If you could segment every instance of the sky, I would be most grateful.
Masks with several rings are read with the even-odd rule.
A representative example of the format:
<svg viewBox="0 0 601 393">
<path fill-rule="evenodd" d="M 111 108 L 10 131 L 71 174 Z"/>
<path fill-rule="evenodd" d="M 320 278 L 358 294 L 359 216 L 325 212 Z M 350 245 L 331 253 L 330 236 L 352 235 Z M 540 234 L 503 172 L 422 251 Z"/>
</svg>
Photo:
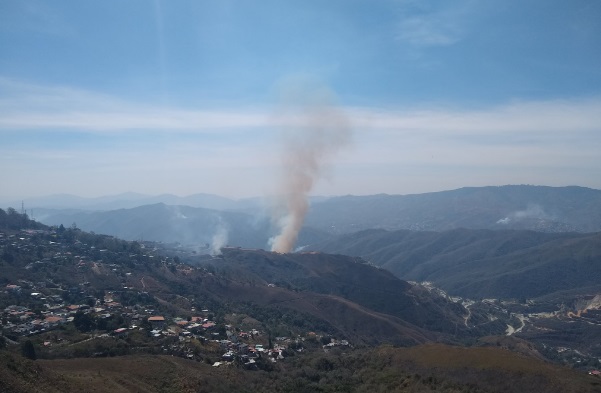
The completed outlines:
<svg viewBox="0 0 601 393">
<path fill-rule="evenodd" d="M 307 132 L 299 117 L 325 94 L 328 106 L 344 117 L 352 137 L 322 161 L 311 195 L 409 194 L 485 185 L 526 184 L 558 186 L 577 185 L 601 189 L 601 2 L 597 0 L 455 0 L 288 0 L 190 0 L 20 1 L 0 0 L 0 200 L 66 193 L 89 197 L 129 192 L 186 195 L 205 192 L 235 198 L 266 195 L 277 191 L 278 175 L 292 133 Z"/>
</svg>

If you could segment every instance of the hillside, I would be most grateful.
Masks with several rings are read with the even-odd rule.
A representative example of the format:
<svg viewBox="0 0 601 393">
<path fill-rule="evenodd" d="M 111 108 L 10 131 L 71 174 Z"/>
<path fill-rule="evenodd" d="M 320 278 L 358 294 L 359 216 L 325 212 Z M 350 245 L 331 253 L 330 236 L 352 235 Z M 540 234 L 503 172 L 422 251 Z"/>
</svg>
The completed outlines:
<svg viewBox="0 0 601 393">
<path fill-rule="evenodd" d="M 585 234 L 552 234 L 529 231 L 502 231 L 457 229 L 443 232 L 423 232 L 370 230 L 342 236 L 337 239 L 321 243 L 312 248 L 323 251 L 362 257 L 406 280 L 431 281 L 451 294 L 474 298 L 490 297 L 511 298 L 532 298 L 567 290 L 597 291 L 601 289 L 601 233 Z"/>
<path fill-rule="evenodd" d="M 589 393 L 601 391 L 601 379 L 496 348 L 462 348 L 439 345 L 426 345 L 407 349 L 382 347 L 371 350 L 355 350 L 348 353 L 317 353 L 291 357 L 288 362 L 275 364 L 272 372 L 248 371 L 236 366 L 214 368 L 208 365 L 167 356 L 129 356 L 116 358 L 74 359 L 32 362 L 12 356 L 0 356 L 0 388 L 14 393 L 49 392 L 230 392 L 315 392 L 320 391 L 375 392 L 385 391 L 390 392 L 506 392 Z"/>
<path fill-rule="evenodd" d="M 329 302 L 335 301 L 341 304 L 331 306 L 335 308 L 343 307 L 346 311 L 342 312 L 333 310 L 323 315 L 335 325 L 343 319 L 360 326 L 362 320 L 371 328 L 383 320 L 392 321 L 396 325 L 401 321 L 433 332 L 452 333 L 459 336 L 471 334 L 462 325 L 465 312 L 462 306 L 422 291 L 397 278 L 385 270 L 377 269 L 361 260 L 340 255 L 330 255 L 318 253 L 288 254 L 283 255 L 256 250 L 225 249 L 221 260 L 212 263 L 214 267 L 228 277 L 242 277 L 252 284 L 272 285 L 276 288 L 284 288 L 307 300 L 313 297 L 312 293 L 320 294 L 320 301 L 325 302 L 324 294 L 328 297 Z M 354 309 L 358 320 L 354 320 L 346 315 Z M 433 334 L 420 333 L 433 339 Z M 373 314 L 375 319 L 366 317 Z M 362 332 L 363 328 L 353 327 Z"/>
<path fill-rule="evenodd" d="M 191 307 L 201 309 L 209 305 L 213 308 L 243 313 L 253 309 L 257 319 L 277 329 L 281 324 L 280 318 L 287 314 L 291 317 L 281 328 L 288 333 L 296 328 L 331 333 L 360 345 L 386 342 L 407 345 L 441 339 L 450 340 L 451 333 L 460 339 L 480 333 L 463 328 L 463 317 L 466 312 L 462 306 L 427 291 L 415 288 L 386 271 L 370 266 L 355 258 L 320 254 L 294 254 L 284 255 L 257 250 L 225 249 L 222 256 L 196 268 L 181 263 L 178 256 L 170 257 L 168 251 L 150 243 L 127 242 L 107 236 L 90 234 L 74 228 L 62 229 L 58 228 L 12 233 L 0 233 L 0 284 L 10 286 L 22 281 L 29 292 L 75 302 L 99 301 L 101 293 L 117 291 L 130 304 L 135 298 L 154 303 L 169 313 L 188 314 Z M 11 289 L 0 298 L 5 307 L 13 302 L 23 302 Z M 501 332 L 504 325 L 483 327 L 486 332 Z M 36 298 L 28 298 L 37 308 L 48 307 Z M 15 328 L 27 331 L 35 327 L 18 324 L 15 319 Z M 179 298 L 174 305 L 169 302 Z"/>
<path fill-rule="evenodd" d="M 597 297 L 577 304 L 579 317 L 564 314 L 539 320 L 532 314 L 514 314 L 536 306 L 494 302 L 467 303 L 451 299 L 432 287 L 410 284 L 356 257 L 318 253 L 280 254 L 258 250 L 226 248 L 216 258 L 148 242 L 130 242 L 103 235 L 90 234 L 75 228 L 46 228 L 10 211 L 0 225 L 11 223 L 18 228 L 0 230 L 0 300 L 3 334 L 0 350 L 0 390 L 19 392 L 53 391 L 100 391 L 228 391 L 262 390 L 267 378 L 274 391 L 301 391 L 306 388 L 357 391 L 395 390 L 402 391 L 514 391 L 540 383 L 548 391 L 595 391 L 597 384 L 584 373 L 598 366 L 596 305 Z M 513 337 L 480 337 L 492 334 L 505 334 L 511 323 L 529 342 Z M 418 346 L 435 342 L 476 345 L 490 348 L 467 348 Z M 543 356 L 578 367 L 579 373 L 542 362 Z M 385 343 L 416 348 L 410 351 L 377 346 Z M 162 315 L 165 325 L 154 325 L 150 316 Z M 18 225 L 39 225 L 36 229 L 19 230 Z M 37 362 L 20 358 L 19 352 L 29 357 Z M 193 266 L 180 262 L 187 259 Z"/>
</svg>

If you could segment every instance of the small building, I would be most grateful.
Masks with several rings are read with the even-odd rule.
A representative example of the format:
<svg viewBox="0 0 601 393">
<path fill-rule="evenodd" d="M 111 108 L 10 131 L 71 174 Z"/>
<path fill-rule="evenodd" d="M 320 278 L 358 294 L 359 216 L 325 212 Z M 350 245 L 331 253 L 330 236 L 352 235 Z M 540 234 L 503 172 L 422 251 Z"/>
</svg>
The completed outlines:
<svg viewBox="0 0 601 393">
<path fill-rule="evenodd" d="M 114 335 L 114 336 L 124 338 L 122 337 L 127 337 L 128 329 L 126 328 L 118 328 L 113 331 Z"/>
<path fill-rule="evenodd" d="M 149 321 L 151 325 L 153 329 L 154 330 L 159 329 L 163 329 L 165 325 L 165 318 L 162 316 L 152 316 L 148 318 L 148 323 Z"/>
<path fill-rule="evenodd" d="M 6 287 L 7 292 L 15 293 L 17 294 L 21 293 L 21 286 L 13 284 L 7 284 Z"/>
<path fill-rule="evenodd" d="M 51 315 L 49 315 L 45 317 L 44 322 L 48 324 L 48 326 L 52 327 L 57 326 L 61 323 L 63 322 L 63 318 L 59 316 Z"/>
<path fill-rule="evenodd" d="M 201 326 L 205 329 L 209 329 L 215 326 L 216 324 L 214 322 L 210 321 L 206 322 Z"/>
<path fill-rule="evenodd" d="M 229 351 L 222 355 L 222 359 L 225 361 L 233 361 L 235 356 L 234 352 L 230 351 Z"/>
</svg>

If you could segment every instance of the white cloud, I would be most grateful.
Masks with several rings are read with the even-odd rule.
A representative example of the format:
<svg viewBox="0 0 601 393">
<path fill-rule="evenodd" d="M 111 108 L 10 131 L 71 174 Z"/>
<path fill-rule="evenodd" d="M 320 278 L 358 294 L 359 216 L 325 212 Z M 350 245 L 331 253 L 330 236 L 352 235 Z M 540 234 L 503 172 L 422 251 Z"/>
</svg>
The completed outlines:
<svg viewBox="0 0 601 393">
<path fill-rule="evenodd" d="M 601 97 L 584 99 L 518 102 L 477 110 L 451 109 L 430 109 L 409 111 L 377 110 L 358 108 L 353 110 L 354 124 L 382 129 L 427 132 L 439 135 L 483 135 L 532 132 L 545 133 L 562 133 L 598 131 L 601 127 Z"/>
<path fill-rule="evenodd" d="M 407 42 L 414 45 L 435 46 L 441 46 L 454 44 L 458 41 L 460 37 L 458 29 L 454 24 L 450 23 L 442 24 L 437 18 L 415 17 L 411 17 L 401 21 L 399 25 L 399 33 L 397 37 L 399 40 Z"/>
<path fill-rule="evenodd" d="M 398 33 L 396 38 L 401 41 L 416 46 L 445 46 L 454 44 L 462 39 L 466 32 L 466 21 L 474 8 L 473 2 L 469 0 L 464 0 L 444 3 L 436 7 L 432 7 L 432 1 L 422 1 L 418 2 L 410 1 L 403 2 L 401 8 L 402 14 L 398 26 Z"/>
<path fill-rule="evenodd" d="M 5 134 L 0 149 L 0 183 L 29 195 L 56 192 L 81 193 L 82 187 L 91 194 L 131 191 L 149 193 L 172 192 L 182 194 L 197 192 L 213 192 L 233 196 L 259 195 L 270 187 L 278 162 L 278 136 L 281 129 L 298 124 L 298 117 L 275 116 L 266 109 L 248 109 L 196 110 L 146 105 L 88 92 L 57 87 L 51 88 L 16 84 L 0 79 L 0 87 L 8 85 L 12 89 L 0 89 L 0 135 Z M 470 185 L 525 183 L 555 185 L 576 184 L 599 188 L 601 184 L 597 174 L 601 172 L 601 96 L 587 99 L 519 102 L 479 109 L 430 108 L 400 110 L 350 107 L 340 108 L 346 113 L 355 132 L 355 141 L 350 151 L 341 152 L 316 191 L 330 194 L 351 193 L 359 194 L 383 192 L 396 193 L 419 192 Z M 60 133 L 60 140 L 49 146 L 35 141 L 39 134 L 71 129 L 71 133 Z M 69 136 L 91 135 L 73 142 Z"/>
<path fill-rule="evenodd" d="M 70 129 L 80 132 L 90 132 L 129 130 L 185 131 L 190 130 L 217 130 L 221 133 L 226 129 L 245 129 L 294 126 L 303 121 L 297 115 L 277 116 L 269 109 L 228 108 L 215 110 L 172 108 L 127 101 L 115 97 L 63 87 L 44 87 L 17 83 L 0 77 L 0 130 L 29 129 L 33 130 L 54 129 Z M 518 101 L 498 106 L 475 110 L 440 108 L 397 110 L 362 107 L 350 107 L 342 108 L 356 128 L 367 128 L 381 132 L 418 132 L 422 134 L 461 136 L 518 134 L 534 132 L 540 134 L 597 132 L 601 127 L 601 96 L 583 99 L 539 101 Z"/>
<path fill-rule="evenodd" d="M 267 117 L 262 113 L 256 112 L 219 110 L 215 111 L 172 108 L 135 103 L 109 96 L 65 87 L 52 87 L 31 85 L 13 81 L 5 78 L 0 78 L 0 88 L 3 92 L 0 98 L 0 129 L 57 129 L 83 131 L 154 130 L 201 130 L 263 126 L 267 124 Z"/>
</svg>

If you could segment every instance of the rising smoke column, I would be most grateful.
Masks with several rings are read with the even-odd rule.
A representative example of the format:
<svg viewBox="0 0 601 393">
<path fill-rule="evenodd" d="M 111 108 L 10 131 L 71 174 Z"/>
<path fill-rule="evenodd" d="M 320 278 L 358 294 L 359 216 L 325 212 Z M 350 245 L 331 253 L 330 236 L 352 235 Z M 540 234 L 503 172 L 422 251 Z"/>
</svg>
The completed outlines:
<svg viewBox="0 0 601 393">
<path fill-rule="evenodd" d="M 221 249 L 227 244 L 228 238 L 228 229 L 226 225 L 220 217 L 218 223 L 216 227 L 215 233 L 212 238 L 210 255 L 214 256 L 221 255 Z"/>
<path fill-rule="evenodd" d="M 327 89 L 319 89 L 314 91 L 297 93 L 283 111 L 282 123 L 286 129 L 281 160 L 281 172 L 279 182 L 279 194 L 272 218 L 279 230 L 279 234 L 271 239 L 272 251 L 283 253 L 292 252 L 309 207 L 308 196 L 315 183 L 321 176 L 325 166 L 337 151 L 350 143 L 351 131 L 348 119 L 341 109 L 334 106 L 332 94 Z"/>
</svg>

